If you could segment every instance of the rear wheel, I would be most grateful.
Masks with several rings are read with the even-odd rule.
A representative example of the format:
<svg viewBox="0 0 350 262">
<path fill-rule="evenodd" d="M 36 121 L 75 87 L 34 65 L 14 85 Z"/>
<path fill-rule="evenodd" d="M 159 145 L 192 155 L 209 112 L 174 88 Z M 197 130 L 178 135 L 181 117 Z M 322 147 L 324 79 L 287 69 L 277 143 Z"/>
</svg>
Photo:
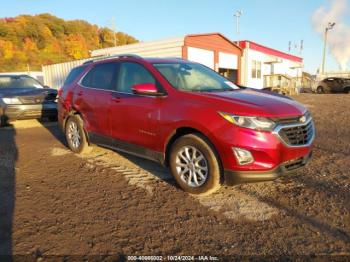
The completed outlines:
<svg viewBox="0 0 350 262">
<path fill-rule="evenodd" d="M 48 118 L 50 122 L 56 122 L 58 119 L 57 115 L 53 116 L 49 116 Z"/>
<path fill-rule="evenodd" d="M 0 127 L 4 127 L 6 124 L 6 120 L 5 116 L 1 115 L 0 116 Z"/>
<path fill-rule="evenodd" d="M 324 92 L 324 90 L 322 86 L 318 86 L 316 90 L 317 93 L 319 94 L 323 94 Z"/>
<path fill-rule="evenodd" d="M 197 194 L 205 195 L 214 192 L 220 188 L 221 169 L 218 158 L 213 148 L 207 140 L 202 136 L 198 134 L 190 134 L 179 138 L 173 145 L 171 149 L 169 161 L 171 172 L 178 184 L 183 190 L 192 194 Z"/>
<path fill-rule="evenodd" d="M 348 94 L 350 94 L 350 86 L 348 86 L 344 88 L 344 92 Z"/>
<path fill-rule="evenodd" d="M 74 152 L 80 154 L 87 153 L 91 151 L 92 147 L 89 146 L 85 132 L 83 126 L 83 122 L 80 116 L 79 115 L 75 115 L 68 118 L 65 128 L 65 132 L 66 140 L 70 149 Z"/>
</svg>

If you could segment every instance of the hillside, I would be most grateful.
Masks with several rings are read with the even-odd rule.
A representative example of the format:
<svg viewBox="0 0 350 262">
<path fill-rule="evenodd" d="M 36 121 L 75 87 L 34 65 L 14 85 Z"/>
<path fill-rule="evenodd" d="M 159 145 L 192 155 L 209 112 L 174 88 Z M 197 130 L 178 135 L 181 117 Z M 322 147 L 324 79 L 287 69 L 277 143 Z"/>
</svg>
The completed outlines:
<svg viewBox="0 0 350 262">
<path fill-rule="evenodd" d="M 12 18 L 4 18 L 0 19 L 0 72 L 16 71 L 31 70 L 41 70 L 41 65 L 56 63 L 71 60 L 85 58 L 89 56 L 89 50 L 114 46 L 114 40 L 113 32 L 105 27 L 101 28 L 82 20 L 77 20 L 67 21 L 49 14 L 40 14 L 34 16 L 26 15 L 22 15 Z M 117 32 L 116 35 L 117 41 L 117 45 L 123 45 L 138 42 L 135 38 L 125 33 Z"/>
</svg>

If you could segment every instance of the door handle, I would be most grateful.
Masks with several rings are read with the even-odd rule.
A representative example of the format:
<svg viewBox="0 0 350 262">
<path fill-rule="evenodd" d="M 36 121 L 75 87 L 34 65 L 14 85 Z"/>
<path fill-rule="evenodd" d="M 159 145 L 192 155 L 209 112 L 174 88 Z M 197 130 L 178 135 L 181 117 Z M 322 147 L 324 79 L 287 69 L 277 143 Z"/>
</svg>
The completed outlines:
<svg viewBox="0 0 350 262">
<path fill-rule="evenodd" d="M 82 96 L 83 94 L 82 90 L 81 92 L 80 90 L 77 94 L 78 96 Z"/>
<path fill-rule="evenodd" d="M 112 99 L 113 102 L 118 103 L 121 101 L 121 97 L 117 96 L 113 96 Z"/>
</svg>

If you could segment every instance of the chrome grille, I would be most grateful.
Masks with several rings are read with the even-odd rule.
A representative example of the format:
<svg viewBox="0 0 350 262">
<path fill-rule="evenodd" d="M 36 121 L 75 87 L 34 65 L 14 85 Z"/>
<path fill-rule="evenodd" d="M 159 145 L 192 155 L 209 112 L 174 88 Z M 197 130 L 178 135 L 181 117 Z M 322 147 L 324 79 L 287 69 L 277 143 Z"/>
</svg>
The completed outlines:
<svg viewBox="0 0 350 262">
<path fill-rule="evenodd" d="M 313 122 L 310 120 L 308 123 L 301 125 L 282 127 L 279 132 L 279 135 L 284 142 L 289 145 L 294 146 L 301 146 L 306 145 L 310 143 L 314 135 L 314 129 Z"/>
<path fill-rule="evenodd" d="M 296 124 L 300 124 L 300 116 L 296 116 L 298 117 L 281 118 L 272 118 L 272 119 L 276 124 L 283 125 Z M 310 113 L 308 112 L 307 111 L 304 115 L 306 119 L 310 119 L 311 117 Z"/>
</svg>

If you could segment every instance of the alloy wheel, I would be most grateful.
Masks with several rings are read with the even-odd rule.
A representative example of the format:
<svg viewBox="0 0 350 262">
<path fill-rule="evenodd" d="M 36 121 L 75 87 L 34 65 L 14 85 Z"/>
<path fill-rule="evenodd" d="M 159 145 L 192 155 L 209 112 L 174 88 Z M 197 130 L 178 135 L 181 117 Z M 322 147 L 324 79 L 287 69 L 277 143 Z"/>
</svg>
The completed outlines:
<svg viewBox="0 0 350 262">
<path fill-rule="evenodd" d="M 203 185 L 206 181 L 208 177 L 208 165 L 207 161 L 204 156 L 203 153 L 196 148 L 192 146 L 183 146 L 178 152 L 176 156 L 176 169 L 177 173 L 181 179 L 186 184 L 191 187 L 199 187 Z"/>
<path fill-rule="evenodd" d="M 70 122 L 68 128 L 68 138 L 70 141 L 72 146 L 76 149 L 81 145 L 81 137 L 80 137 L 78 125 L 74 122 Z"/>
</svg>

